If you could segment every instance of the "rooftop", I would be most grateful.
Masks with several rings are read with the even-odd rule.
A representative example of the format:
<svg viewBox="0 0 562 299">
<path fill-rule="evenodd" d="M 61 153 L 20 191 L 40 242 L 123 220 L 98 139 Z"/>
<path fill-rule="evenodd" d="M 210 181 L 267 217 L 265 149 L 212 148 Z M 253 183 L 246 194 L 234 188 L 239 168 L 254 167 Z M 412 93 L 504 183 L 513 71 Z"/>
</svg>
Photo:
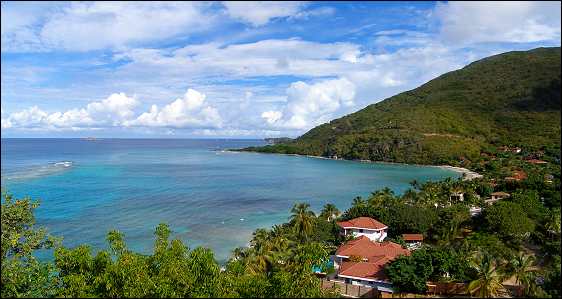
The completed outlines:
<svg viewBox="0 0 562 299">
<path fill-rule="evenodd" d="M 389 260 L 383 258 L 383 259 L 373 263 L 369 262 L 343 262 L 340 268 L 339 275 L 351 276 L 352 277 L 357 277 L 382 281 L 386 281 L 386 276 L 384 272 L 384 267 Z"/>
<path fill-rule="evenodd" d="M 496 196 L 510 196 L 510 194 L 505 192 L 494 192 L 492 193 L 491 194 L 491 195 Z"/>
<path fill-rule="evenodd" d="M 405 241 L 423 241 L 424 238 L 422 234 L 402 234 L 402 239 Z"/>
<path fill-rule="evenodd" d="M 368 229 L 377 230 L 386 229 L 387 227 L 386 225 L 372 218 L 368 217 L 359 217 L 347 221 L 343 221 L 336 223 L 341 227 L 345 229 L 346 228 L 355 228 Z"/>
<path fill-rule="evenodd" d="M 542 160 L 534 159 L 529 159 L 531 160 L 527 160 L 526 162 L 534 164 L 545 164 L 549 162 L 547 162 Z"/>
<path fill-rule="evenodd" d="M 342 256 L 361 256 L 364 260 L 360 262 L 345 261 L 340 265 L 339 275 L 349 276 L 382 281 L 386 280 L 383 271 L 386 264 L 400 255 L 409 255 L 410 251 L 401 247 L 401 245 L 391 242 L 374 242 L 364 235 L 359 238 L 349 241 L 338 248 L 335 255 Z"/>
<path fill-rule="evenodd" d="M 378 260 L 382 257 L 390 258 L 391 259 L 402 254 L 409 254 L 409 251 L 398 244 L 391 242 L 375 242 L 364 236 L 359 237 L 359 238 L 349 241 L 338 248 L 335 255 L 344 256 L 359 256 L 371 262 Z"/>
</svg>

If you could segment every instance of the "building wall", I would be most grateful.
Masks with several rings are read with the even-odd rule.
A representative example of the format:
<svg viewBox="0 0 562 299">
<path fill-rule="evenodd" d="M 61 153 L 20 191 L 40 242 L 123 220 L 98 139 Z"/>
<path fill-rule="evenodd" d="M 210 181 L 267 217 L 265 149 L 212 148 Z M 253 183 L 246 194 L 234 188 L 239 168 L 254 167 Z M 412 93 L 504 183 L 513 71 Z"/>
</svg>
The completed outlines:
<svg viewBox="0 0 562 299">
<path fill-rule="evenodd" d="M 374 241 L 381 242 L 387 237 L 387 233 L 386 230 L 375 231 L 373 230 L 348 229 L 347 229 L 345 231 L 345 235 L 353 234 L 354 238 L 355 237 L 365 236 Z"/>
</svg>

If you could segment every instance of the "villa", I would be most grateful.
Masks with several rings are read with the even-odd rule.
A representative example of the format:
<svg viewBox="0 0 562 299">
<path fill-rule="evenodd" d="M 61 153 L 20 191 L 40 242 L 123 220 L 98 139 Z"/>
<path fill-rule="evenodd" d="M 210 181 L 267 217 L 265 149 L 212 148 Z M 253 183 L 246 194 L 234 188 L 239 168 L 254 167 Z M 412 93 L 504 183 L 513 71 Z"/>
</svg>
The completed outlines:
<svg viewBox="0 0 562 299">
<path fill-rule="evenodd" d="M 334 266 L 338 269 L 337 278 L 343 279 L 347 284 L 358 285 L 374 288 L 380 291 L 388 292 L 392 292 L 392 285 L 388 280 L 384 272 L 385 265 L 400 255 L 409 255 L 410 251 L 401 247 L 401 245 L 391 242 L 376 242 L 365 236 L 361 236 L 358 238 L 350 241 L 339 247 L 336 253 Z"/>
<path fill-rule="evenodd" d="M 405 242 L 407 244 L 407 248 L 410 250 L 414 250 L 419 248 L 420 247 L 422 243 L 424 238 L 422 234 L 402 234 L 402 238 Z"/>
<path fill-rule="evenodd" d="M 345 281 L 345 283 L 373 288 L 385 292 L 392 292 L 392 286 L 386 277 L 384 271 L 385 266 L 392 260 L 401 255 L 409 255 L 410 251 L 404 248 L 400 245 L 392 242 L 384 241 L 388 227 L 376 220 L 369 217 L 360 217 L 347 221 L 339 222 L 338 225 L 344 229 L 344 235 L 352 234 L 356 239 L 351 240 L 340 246 L 337 250 L 334 259 L 334 266 L 337 271 L 336 277 Z M 420 240 L 417 234 L 415 240 Z"/>
<path fill-rule="evenodd" d="M 505 180 L 508 181 L 519 181 L 527 179 L 527 175 L 524 171 L 518 170 L 519 171 L 514 171 L 512 176 L 508 177 L 505 177 Z"/>
<path fill-rule="evenodd" d="M 530 159 L 525 161 L 528 163 L 535 164 L 547 164 L 548 162 L 542 160 L 534 159 Z"/>
<path fill-rule="evenodd" d="M 510 195 L 509 193 L 503 192 L 495 192 L 491 193 L 491 199 L 492 201 L 496 201 L 502 199 L 508 198 Z"/>
<path fill-rule="evenodd" d="M 360 217 L 345 221 L 336 223 L 343 229 L 342 235 L 346 236 L 351 235 L 356 238 L 361 236 L 365 236 L 373 241 L 382 242 L 386 238 L 388 226 L 376 220 L 369 217 Z"/>
<path fill-rule="evenodd" d="M 505 192 L 495 192 L 491 193 L 491 198 L 484 201 L 488 204 L 490 205 L 498 201 L 499 200 L 504 199 L 510 197 L 510 194 Z"/>
</svg>

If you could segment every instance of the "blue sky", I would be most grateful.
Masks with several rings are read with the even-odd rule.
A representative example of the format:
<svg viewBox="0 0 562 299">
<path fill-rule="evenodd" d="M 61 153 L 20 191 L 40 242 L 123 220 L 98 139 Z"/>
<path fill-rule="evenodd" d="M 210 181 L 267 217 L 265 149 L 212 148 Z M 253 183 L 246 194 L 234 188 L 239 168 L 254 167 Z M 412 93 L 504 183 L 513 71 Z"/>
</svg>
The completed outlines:
<svg viewBox="0 0 562 299">
<path fill-rule="evenodd" d="M 2 137 L 154 137 L 241 138 L 297 136 L 315 126 L 355 111 L 400 92 L 414 88 L 443 73 L 460 68 L 475 60 L 502 52 L 548 46 L 560 46 L 560 2 L 304 2 L 125 2 L 15 2 L 3 1 L 2 5 L 1 60 Z"/>
</svg>

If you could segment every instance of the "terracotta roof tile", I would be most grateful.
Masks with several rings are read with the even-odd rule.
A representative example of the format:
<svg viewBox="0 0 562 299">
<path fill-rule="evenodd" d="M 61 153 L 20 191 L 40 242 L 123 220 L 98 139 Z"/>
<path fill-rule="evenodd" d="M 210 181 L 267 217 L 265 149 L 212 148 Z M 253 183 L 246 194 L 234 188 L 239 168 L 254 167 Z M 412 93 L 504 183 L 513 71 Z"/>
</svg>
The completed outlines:
<svg viewBox="0 0 562 299">
<path fill-rule="evenodd" d="M 526 161 L 529 163 L 536 164 L 547 164 L 548 162 L 541 160 L 535 159 L 531 159 Z"/>
<path fill-rule="evenodd" d="M 340 266 L 339 275 L 371 279 L 382 281 L 386 280 L 384 269 L 385 265 L 400 255 L 409 255 L 410 251 L 401 247 L 400 245 L 392 242 L 374 242 L 362 235 L 361 237 L 350 241 L 339 247 L 335 255 L 346 256 L 362 256 L 365 260 L 361 262 L 344 261 Z"/>
<path fill-rule="evenodd" d="M 510 196 L 510 194 L 505 192 L 494 192 L 492 193 L 491 194 L 491 195 L 496 196 Z"/>
<path fill-rule="evenodd" d="M 402 234 L 402 237 L 404 241 L 423 241 L 424 238 L 422 234 Z"/>
<path fill-rule="evenodd" d="M 372 218 L 368 217 L 359 217 L 346 221 L 338 222 L 338 225 L 342 227 L 343 228 L 347 228 L 352 227 L 368 229 L 374 229 L 378 230 L 387 228 L 388 227 L 384 224 Z"/>
<path fill-rule="evenodd" d="M 409 255 L 409 250 L 405 249 L 400 245 L 392 242 L 377 242 L 371 241 L 367 236 L 362 236 L 358 238 L 350 241 L 339 247 L 335 255 L 344 256 L 360 256 L 372 262 L 381 258 L 384 257 L 392 259 L 401 254 Z"/>
<path fill-rule="evenodd" d="M 384 267 L 389 260 L 385 259 L 375 263 L 367 262 L 343 262 L 340 268 L 339 275 L 343 275 L 347 276 L 358 277 L 377 280 L 381 281 L 385 281 L 386 277 L 384 271 Z"/>
</svg>

